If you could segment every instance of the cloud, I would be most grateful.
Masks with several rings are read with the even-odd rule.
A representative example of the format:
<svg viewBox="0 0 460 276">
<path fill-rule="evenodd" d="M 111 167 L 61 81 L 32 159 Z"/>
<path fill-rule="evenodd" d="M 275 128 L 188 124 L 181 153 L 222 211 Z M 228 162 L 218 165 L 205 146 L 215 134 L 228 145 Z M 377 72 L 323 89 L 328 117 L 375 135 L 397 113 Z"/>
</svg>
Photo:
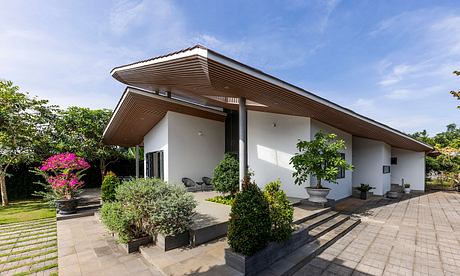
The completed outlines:
<svg viewBox="0 0 460 276">
<path fill-rule="evenodd" d="M 142 18 L 145 14 L 147 5 L 144 1 L 128 1 L 119 1 L 115 3 L 110 14 L 110 24 L 111 28 L 114 33 L 121 34 L 125 33 L 134 25 L 138 22 L 140 22 Z"/>
</svg>

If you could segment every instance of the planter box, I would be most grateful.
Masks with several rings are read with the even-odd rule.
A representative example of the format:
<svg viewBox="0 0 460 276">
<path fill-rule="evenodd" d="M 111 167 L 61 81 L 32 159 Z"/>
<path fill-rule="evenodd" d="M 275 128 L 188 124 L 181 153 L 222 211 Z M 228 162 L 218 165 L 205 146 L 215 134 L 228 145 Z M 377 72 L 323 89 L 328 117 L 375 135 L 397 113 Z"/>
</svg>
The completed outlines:
<svg viewBox="0 0 460 276">
<path fill-rule="evenodd" d="M 174 236 L 166 236 L 158 234 L 156 238 L 156 246 L 157 246 L 165 251 L 171 250 L 180 247 L 185 246 L 190 244 L 190 240 L 189 231 L 186 231 L 182 233 Z"/>
<path fill-rule="evenodd" d="M 150 236 L 147 236 L 143 237 L 132 240 L 125 244 L 119 244 L 120 246 L 125 252 L 130 253 L 138 252 L 140 246 L 149 244 L 153 242 L 153 238 Z"/>
<path fill-rule="evenodd" d="M 267 268 L 273 263 L 291 253 L 295 250 L 308 242 L 311 238 L 308 234 L 308 229 L 299 229 L 301 230 L 294 231 L 289 239 L 283 242 L 270 242 L 265 248 L 251 256 L 246 256 L 235 252 L 228 248 L 225 249 L 225 263 L 245 275 L 256 275 L 261 271 Z"/>
</svg>

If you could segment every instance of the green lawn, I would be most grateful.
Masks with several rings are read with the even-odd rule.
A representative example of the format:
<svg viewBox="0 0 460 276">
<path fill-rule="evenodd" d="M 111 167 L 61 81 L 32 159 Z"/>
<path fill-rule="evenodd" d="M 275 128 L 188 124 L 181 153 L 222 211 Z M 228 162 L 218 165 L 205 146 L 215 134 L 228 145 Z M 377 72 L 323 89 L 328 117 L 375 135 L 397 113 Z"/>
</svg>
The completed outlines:
<svg viewBox="0 0 460 276">
<path fill-rule="evenodd" d="M 56 213 L 54 208 L 50 208 L 47 204 L 42 201 L 38 200 L 28 200 L 26 201 L 14 201 L 9 204 L 9 206 L 5 207 L 0 206 L 0 224 L 28 221 L 33 220 L 47 218 L 55 217 Z"/>
</svg>

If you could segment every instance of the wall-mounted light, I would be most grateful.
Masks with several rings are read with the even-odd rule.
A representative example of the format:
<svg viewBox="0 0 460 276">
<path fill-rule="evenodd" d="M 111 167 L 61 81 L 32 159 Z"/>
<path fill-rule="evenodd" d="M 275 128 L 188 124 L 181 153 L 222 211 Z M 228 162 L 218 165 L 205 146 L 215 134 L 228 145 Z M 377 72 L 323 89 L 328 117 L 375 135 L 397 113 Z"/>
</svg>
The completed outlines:
<svg viewBox="0 0 460 276">
<path fill-rule="evenodd" d="M 273 122 L 272 125 L 274 128 L 278 125 L 277 124 L 276 122 Z"/>
<path fill-rule="evenodd" d="M 203 132 L 200 130 L 199 132 L 198 130 L 198 135 L 201 136 L 203 136 Z"/>
</svg>

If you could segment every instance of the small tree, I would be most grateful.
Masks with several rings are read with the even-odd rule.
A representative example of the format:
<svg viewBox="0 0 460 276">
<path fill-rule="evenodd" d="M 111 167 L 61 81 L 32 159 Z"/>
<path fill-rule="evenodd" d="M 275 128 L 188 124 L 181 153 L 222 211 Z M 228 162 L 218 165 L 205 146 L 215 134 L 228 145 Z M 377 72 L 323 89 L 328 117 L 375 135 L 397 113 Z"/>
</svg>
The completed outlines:
<svg viewBox="0 0 460 276">
<path fill-rule="evenodd" d="M 239 163 L 235 155 L 230 153 L 226 153 L 223 160 L 217 165 L 213 173 L 213 184 L 216 190 L 222 193 L 230 193 L 233 195 L 238 191 L 239 187 Z"/>
<path fill-rule="evenodd" d="M 48 101 L 30 97 L 27 93 L 20 92 L 18 86 L 14 86 L 11 81 L 0 81 L 0 190 L 3 206 L 8 205 L 8 199 L 5 180 L 8 168 L 21 163 L 29 163 L 37 160 L 40 154 L 48 153 L 51 137 L 51 128 L 50 123 L 53 118 L 53 111 L 56 107 L 47 105 Z"/>
<path fill-rule="evenodd" d="M 341 155 L 340 150 L 346 149 L 344 140 L 338 139 L 335 134 L 326 134 L 322 132 L 317 132 L 313 141 L 304 141 L 300 140 L 297 144 L 298 153 L 293 156 L 290 161 L 296 171 L 292 174 L 295 179 L 295 184 L 300 185 L 309 179 L 310 174 L 316 177 L 316 188 L 322 188 L 321 181 L 324 180 L 337 184 L 337 179 L 340 168 L 347 170 L 352 170 L 353 166 L 347 163 Z"/>
</svg>

